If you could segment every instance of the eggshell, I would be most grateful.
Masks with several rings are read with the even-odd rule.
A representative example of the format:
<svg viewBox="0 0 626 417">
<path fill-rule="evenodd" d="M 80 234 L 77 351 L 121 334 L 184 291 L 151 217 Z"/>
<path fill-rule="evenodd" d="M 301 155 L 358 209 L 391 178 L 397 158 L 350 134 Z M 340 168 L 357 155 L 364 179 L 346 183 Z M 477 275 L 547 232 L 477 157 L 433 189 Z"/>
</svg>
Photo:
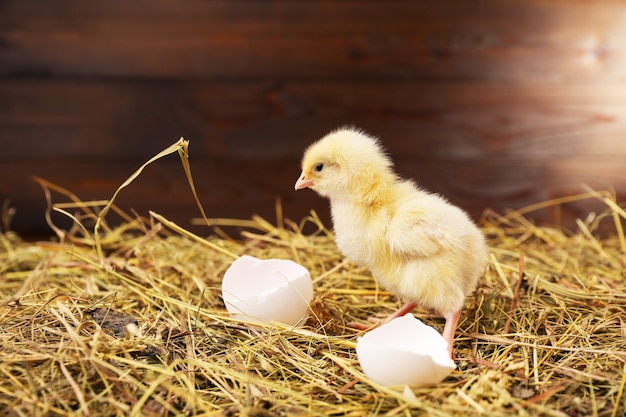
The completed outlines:
<svg viewBox="0 0 626 417">
<path fill-rule="evenodd" d="M 260 323 L 267 323 L 273 321 L 279 322 L 289 325 L 296 325 L 307 317 L 309 304 L 313 297 L 313 287 L 309 272 L 302 266 L 292 261 L 275 259 L 263 260 L 250 256 L 244 255 L 233 262 L 224 275 L 222 286 L 222 295 L 225 305 L 231 316 L 238 319 Z"/>
<path fill-rule="evenodd" d="M 411 314 L 407 314 L 388 322 L 358 338 L 356 350 L 359 362 L 366 375 L 373 381 L 382 385 L 434 385 L 440 382 L 456 368 L 454 361 L 450 358 L 447 348 L 447 343 L 437 330 L 423 323 Z"/>
</svg>

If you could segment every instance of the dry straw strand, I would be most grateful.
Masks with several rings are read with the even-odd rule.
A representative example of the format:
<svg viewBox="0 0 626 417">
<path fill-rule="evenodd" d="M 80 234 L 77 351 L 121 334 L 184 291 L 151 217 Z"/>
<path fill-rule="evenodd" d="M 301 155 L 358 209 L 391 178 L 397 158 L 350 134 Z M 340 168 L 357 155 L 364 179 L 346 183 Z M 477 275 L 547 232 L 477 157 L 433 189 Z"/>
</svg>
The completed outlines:
<svg viewBox="0 0 626 417">
<path fill-rule="evenodd" d="M 103 416 L 149 415 L 264 416 L 388 415 L 393 416 L 579 416 L 617 417 L 623 414 L 626 377 L 626 296 L 623 222 L 626 217 L 613 192 L 585 189 L 586 193 L 543 202 L 505 215 L 487 212 L 480 222 L 490 247 L 490 267 L 473 296 L 468 298 L 456 339 L 457 371 L 436 387 L 383 387 L 368 379 L 361 370 L 354 350 L 360 333 L 344 324 L 393 310 L 402 302 L 379 288 L 369 272 L 344 259 L 334 245 L 333 235 L 314 212 L 299 222 L 287 219 L 277 200 L 275 225 L 256 215 L 250 219 L 204 219 L 201 223 L 212 227 L 203 237 L 155 213 L 146 218 L 126 213 L 114 205 L 115 196 L 140 175 L 143 165 L 107 201 L 82 201 L 70 191 L 38 178 L 51 201 L 50 190 L 65 196 L 69 202 L 49 203 L 50 209 L 63 212 L 76 223 L 70 230 L 57 232 L 60 241 L 26 242 L 7 230 L 0 237 L 0 410 L 8 415 Z M 221 277 L 232 261 L 243 253 L 258 257 L 295 259 L 311 272 L 316 290 L 310 318 L 303 326 L 254 325 L 229 318 L 220 296 Z M 604 204 L 605 211 L 580 220 L 575 231 L 535 225 L 525 215 L 535 210 L 592 198 Z M 147 162 L 178 151 L 184 165 L 188 158 L 188 146 L 179 141 Z M 429 325 L 442 329 L 441 319 L 417 308 L 414 313 Z M 116 226 L 104 224 L 104 216 L 114 209 L 123 222 Z M 93 232 L 80 223 L 84 216 L 102 221 Z M 243 228 L 246 232 L 232 239 L 219 227 Z M 611 222 L 615 233 L 597 234 L 600 222 Z M 190 166 L 185 171 L 193 191 Z"/>
</svg>

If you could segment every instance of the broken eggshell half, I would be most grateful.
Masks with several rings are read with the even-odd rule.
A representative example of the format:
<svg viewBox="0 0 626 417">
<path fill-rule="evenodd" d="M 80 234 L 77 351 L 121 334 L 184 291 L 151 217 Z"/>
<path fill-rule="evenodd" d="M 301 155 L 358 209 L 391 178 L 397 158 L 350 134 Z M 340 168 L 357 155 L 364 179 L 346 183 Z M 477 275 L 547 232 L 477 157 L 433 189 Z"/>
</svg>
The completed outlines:
<svg viewBox="0 0 626 417">
<path fill-rule="evenodd" d="M 430 386 L 439 383 L 457 367 L 448 354 L 447 343 L 437 330 L 423 323 L 411 314 L 407 314 L 388 322 L 358 338 L 356 350 L 359 362 L 367 377 L 378 384 L 389 386 L 396 385 L 409 385 Z"/>
<path fill-rule="evenodd" d="M 268 323 L 273 321 L 291 325 L 302 323 L 307 319 L 309 304 L 313 297 L 313 288 L 310 274 L 306 268 L 290 260 L 270 259 L 264 260 L 245 255 L 234 261 L 225 273 L 222 284 L 222 296 L 227 310 L 233 318 L 259 323 Z"/>
</svg>

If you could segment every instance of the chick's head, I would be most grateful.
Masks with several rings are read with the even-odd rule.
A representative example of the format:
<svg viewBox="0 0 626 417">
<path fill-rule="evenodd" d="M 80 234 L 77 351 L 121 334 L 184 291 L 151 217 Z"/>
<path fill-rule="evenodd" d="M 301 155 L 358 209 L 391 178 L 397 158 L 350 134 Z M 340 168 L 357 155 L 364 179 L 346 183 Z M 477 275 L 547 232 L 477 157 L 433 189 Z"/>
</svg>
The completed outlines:
<svg viewBox="0 0 626 417">
<path fill-rule="evenodd" d="M 332 199 L 359 193 L 371 188 L 373 184 L 393 179 L 392 162 L 385 153 L 377 139 L 353 127 L 344 127 L 330 133 L 308 147 L 304 154 L 301 166 L 303 171 L 295 185 L 295 189 L 311 188 L 321 195 Z"/>
</svg>

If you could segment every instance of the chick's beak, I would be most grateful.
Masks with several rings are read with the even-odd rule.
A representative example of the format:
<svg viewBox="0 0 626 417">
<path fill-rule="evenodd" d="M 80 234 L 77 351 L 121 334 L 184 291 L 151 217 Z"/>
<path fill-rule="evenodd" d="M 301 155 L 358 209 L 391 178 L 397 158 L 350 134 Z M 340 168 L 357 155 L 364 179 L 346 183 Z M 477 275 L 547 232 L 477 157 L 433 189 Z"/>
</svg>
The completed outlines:
<svg viewBox="0 0 626 417">
<path fill-rule="evenodd" d="M 314 183 L 311 179 L 306 179 L 304 172 L 302 172 L 299 178 L 296 182 L 294 187 L 296 191 L 305 188 L 311 187 Z"/>
</svg>

